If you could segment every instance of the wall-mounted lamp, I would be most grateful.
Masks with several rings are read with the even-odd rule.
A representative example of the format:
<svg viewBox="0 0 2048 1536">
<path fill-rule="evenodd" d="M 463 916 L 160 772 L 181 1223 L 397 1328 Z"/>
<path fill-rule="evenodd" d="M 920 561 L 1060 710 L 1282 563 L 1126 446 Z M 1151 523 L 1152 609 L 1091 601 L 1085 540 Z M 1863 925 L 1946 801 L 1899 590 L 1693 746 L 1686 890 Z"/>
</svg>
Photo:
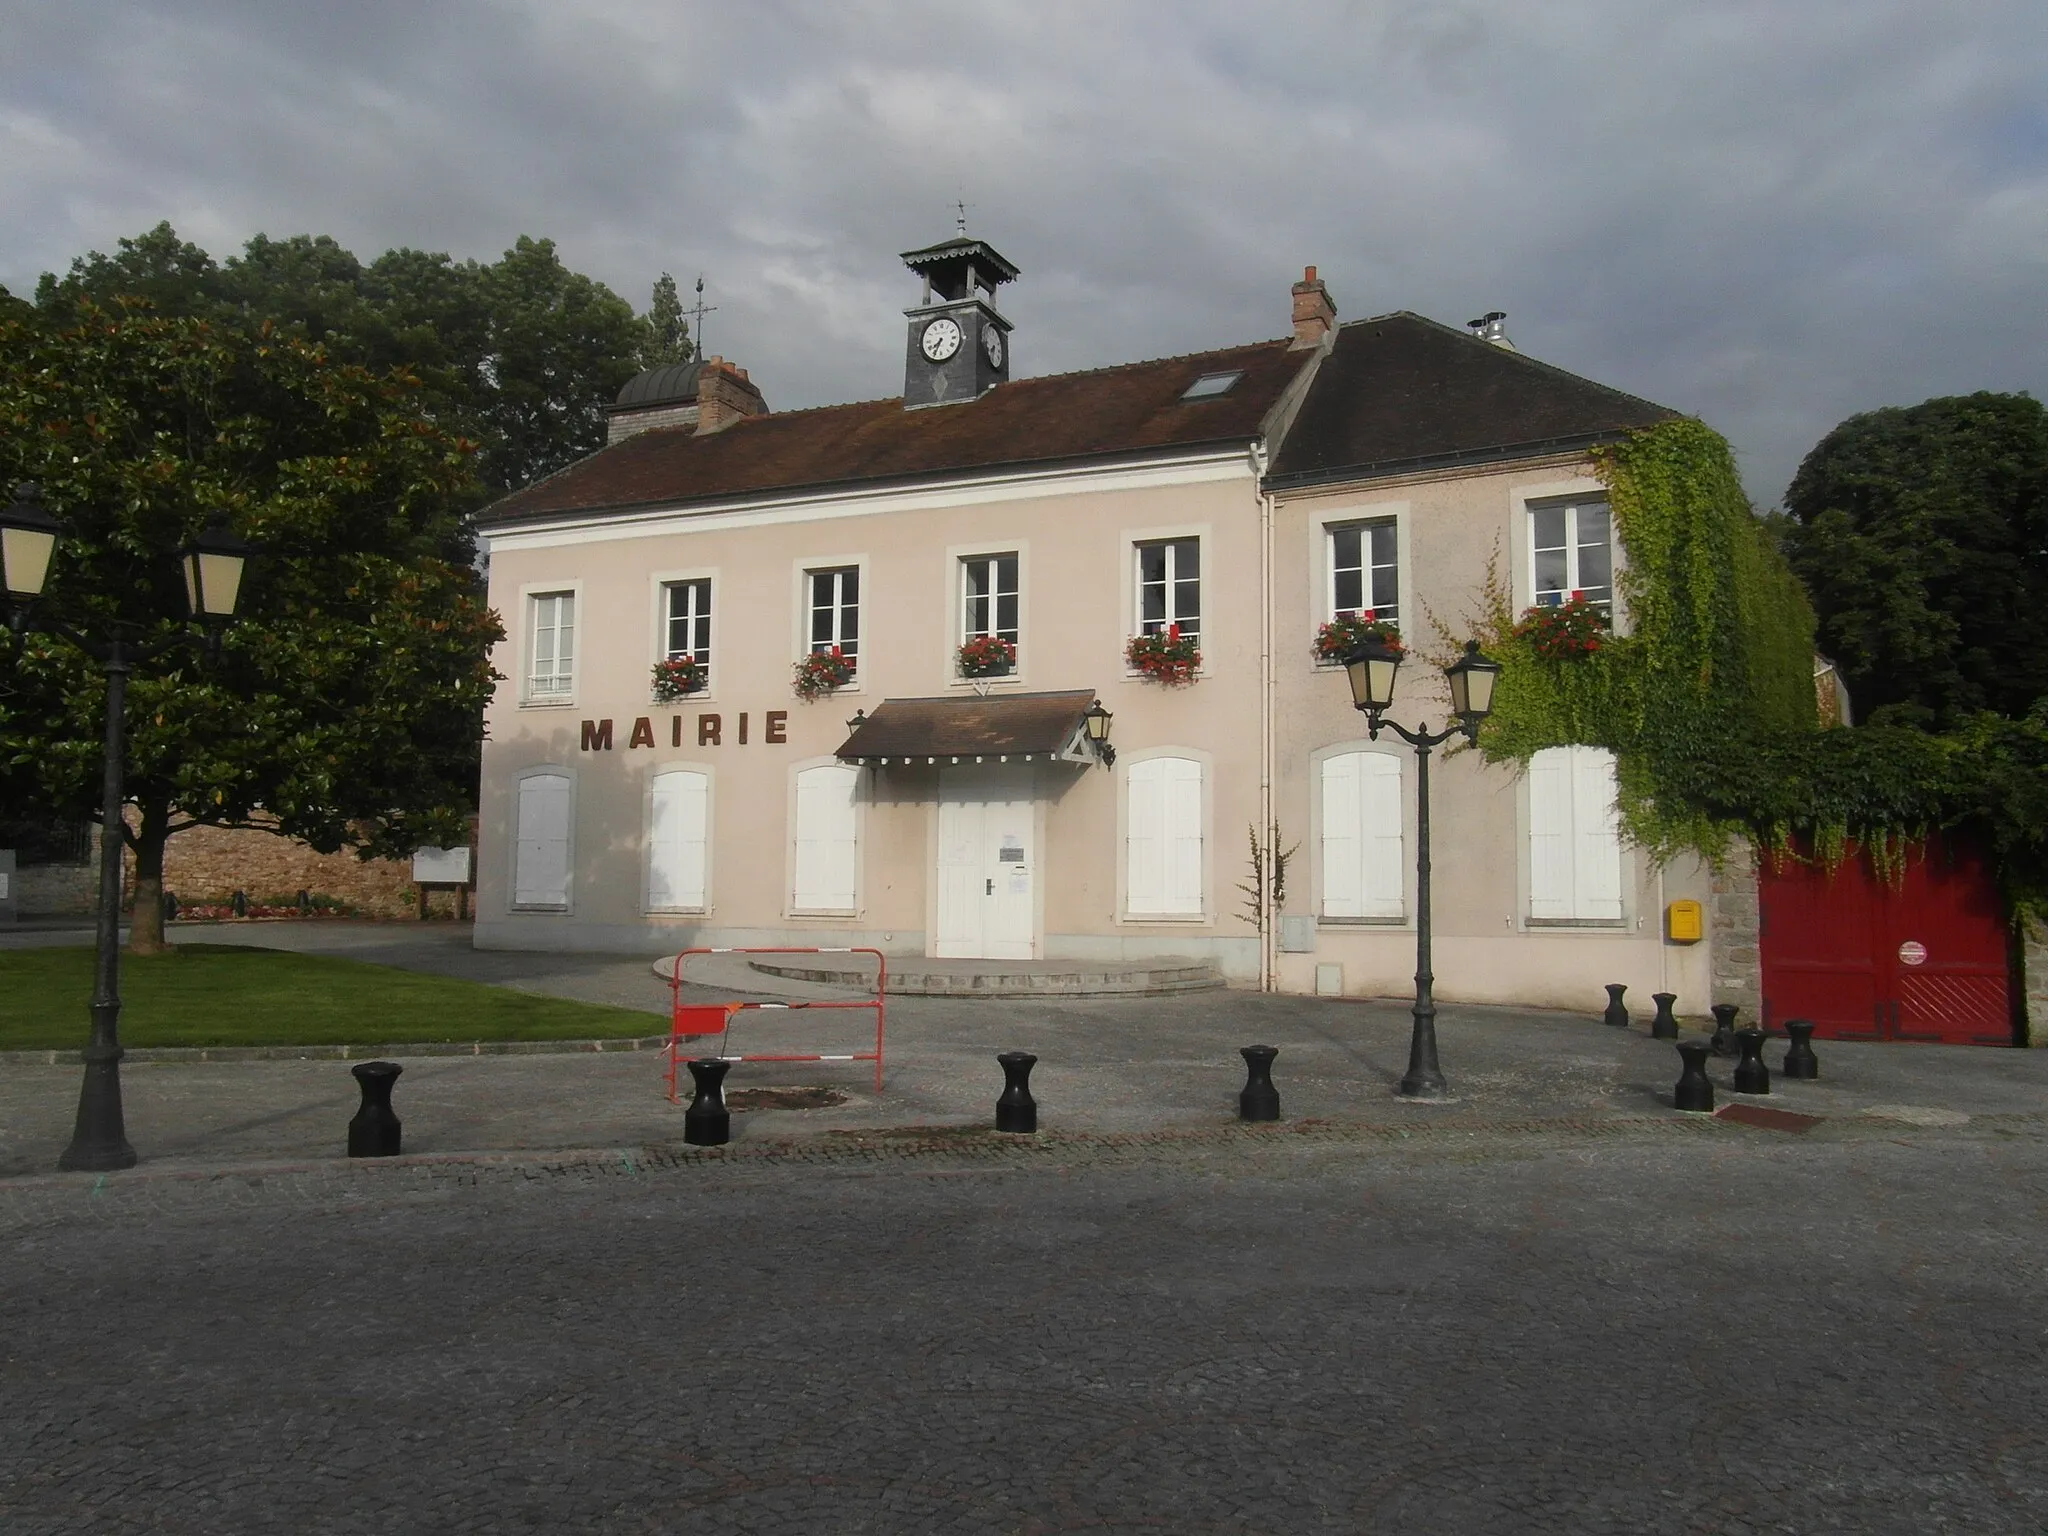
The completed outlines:
<svg viewBox="0 0 2048 1536">
<path fill-rule="evenodd" d="M 1087 739 L 1105 766 L 1113 766 L 1116 754 L 1109 742 L 1113 714 L 1104 707 L 1100 700 L 1096 698 L 1082 717 L 1082 722 Z"/>
</svg>

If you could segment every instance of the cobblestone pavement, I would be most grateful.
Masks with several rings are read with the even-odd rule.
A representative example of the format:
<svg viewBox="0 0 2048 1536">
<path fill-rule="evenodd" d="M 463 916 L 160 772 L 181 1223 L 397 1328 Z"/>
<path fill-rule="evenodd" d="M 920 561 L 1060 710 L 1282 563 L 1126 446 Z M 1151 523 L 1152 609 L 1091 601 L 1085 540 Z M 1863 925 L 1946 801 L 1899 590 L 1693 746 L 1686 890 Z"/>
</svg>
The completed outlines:
<svg viewBox="0 0 2048 1536">
<path fill-rule="evenodd" d="M 1237 1128 L 1021 1139 L 976 1132 L 744 1143 L 723 1150 L 325 1163 L 280 1171 L 18 1181 L 0 1195 L 0 1528 L 12 1533 L 306 1531 L 1029 1533 L 2004 1533 L 2048 1529 L 2048 1391 L 2042 1376 L 2048 1129 L 2028 1116 L 1928 1127 L 1865 1119 L 1799 1137 L 1675 1117 L 1562 1124 Z"/>
</svg>

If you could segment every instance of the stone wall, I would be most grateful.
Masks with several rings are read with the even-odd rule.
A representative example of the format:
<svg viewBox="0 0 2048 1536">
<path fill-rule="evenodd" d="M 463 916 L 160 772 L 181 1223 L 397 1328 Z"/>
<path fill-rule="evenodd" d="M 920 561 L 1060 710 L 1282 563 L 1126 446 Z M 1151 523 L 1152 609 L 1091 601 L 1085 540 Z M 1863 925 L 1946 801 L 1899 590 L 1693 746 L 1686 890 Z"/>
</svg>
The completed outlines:
<svg viewBox="0 0 2048 1536">
<path fill-rule="evenodd" d="M 1762 1007 L 1757 866 L 1753 849 L 1744 844 L 1732 849 L 1720 869 L 1713 872 L 1709 928 L 1713 965 L 1712 1002 L 1738 1005 L 1745 1023 L 1760 1023 Z"/>
<path fill-rule="evenodd" d="M 94 910 L 98 880 L 97 846 L 95 841 L 93 861 L 84 865 L 37 865 L 19 869 L 15 875 L 16 910 L 20 917 L 35 917 L 89 915 Z"/>
<path fill-rule="evenodd" d="M 2035 919 L 2028 919 L 2025 924 L 2023 938 L 2023 982 L 2025 993 L 2026 1044 L 2036 1047 L 2048 1047 L 2048 926 Z"/>
<path fill-rule="evenodd" d="M 226 899 L 240 889 L 253 900 L 293 897 L 302 889 L 315 896 L 330 896 L 373 916 L 398 916 L 417 907 L 409 860 L 359 860 L 351 850 L 322 855 L 304 844 L 258 828 L 229 829 L 200 826 L 173 833 L 165 847 L 164 888 L 184 902 Z M 128 879 L 133 882 L 133 857 L 128 861 Z"/>
<path fill-rule="evenodd" d="M 175 833 L 166 844 L 164 886 L 182 902 L 225 901 L 238 889 L 253 899 L 294 898 L 299 890 L 335 898 L 368 915 L 394 917 L 417 913 L 417 888 L 412 881 L 410 860 L 359 860 L 352 851 L 322 855 L 304 844 L 264 830 L 194 827 Z M 98 885 L 98 832 L 93 829 L 91 861 L 84 865 L 34 866 L 17 872 L 16 888 L 20 916 L 89 916 L 95 909 Z M 433 912 L 454 912 L 454 893 L 437 891 L 430 899 Z M 134 869 L 132 853 L 125 861 L 124 888 L 132 900 Z"/>
</svg>

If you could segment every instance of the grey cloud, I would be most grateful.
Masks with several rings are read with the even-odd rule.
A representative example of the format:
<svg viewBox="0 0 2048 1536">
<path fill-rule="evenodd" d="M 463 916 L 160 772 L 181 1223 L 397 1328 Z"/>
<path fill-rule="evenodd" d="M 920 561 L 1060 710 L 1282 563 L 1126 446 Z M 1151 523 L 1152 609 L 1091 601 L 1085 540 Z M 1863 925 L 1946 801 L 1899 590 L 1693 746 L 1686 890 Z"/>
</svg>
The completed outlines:
<svg viewBox="0 0 2048 1536">
<path fill-rule="evenodd" d="M 1629 3 L 1625 0 L 1125 3 L 546 3 L 17 3 L 0 5 L 0 280 L 12 288 L 164 218 L 223 255 L 253 232 L 329 231 L 365 256 L 399 243 L 489 258 L 522 232 L 553 235 L 569 261 L 642 304 L 655 273 L 708 274 L 709 346 L 746 364 L 778 407 L 892 394 L 912 284 L 894 254 L 947 233 L 954 200 L 1025 272 L 1004 298 L 1026 372 L 1084 367 L 1281 333 L 1290 279 L 1316 262 L 1348 317 L 1407 307 L 1454 323 L 1497 306 L 1531 354 L 1703 416 L 1732 437 L 1757 500 L 1774 502 L 1806 447 L 1848 412 L 1957 389 L 2042 387 L 2037 320 L 2048 294 L 2048 125 L 2040 95 L 2048 33 L 2032 0 Z"/>
</svg>

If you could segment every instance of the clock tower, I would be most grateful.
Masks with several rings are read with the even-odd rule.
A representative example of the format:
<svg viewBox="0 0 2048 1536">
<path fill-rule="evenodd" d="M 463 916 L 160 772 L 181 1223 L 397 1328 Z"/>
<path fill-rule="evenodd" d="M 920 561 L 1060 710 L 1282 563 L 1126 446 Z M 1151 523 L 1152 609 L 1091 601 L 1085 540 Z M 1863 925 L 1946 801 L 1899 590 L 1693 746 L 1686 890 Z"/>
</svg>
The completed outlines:
<svg viewBox="0 0 2048 1536">
<path fill-rule="evenodd" d="M 903 402 L 906 409 L 967 402 L 1010 377 L 1009 324 L 993 306 L 994 288 L 1017 277 L 1017 269 L 985 242 L 963 236 L 902 255 L 905 264 L 924 279 L 924 302 L 906 311 L 909 322 Z"/>
</svg>

